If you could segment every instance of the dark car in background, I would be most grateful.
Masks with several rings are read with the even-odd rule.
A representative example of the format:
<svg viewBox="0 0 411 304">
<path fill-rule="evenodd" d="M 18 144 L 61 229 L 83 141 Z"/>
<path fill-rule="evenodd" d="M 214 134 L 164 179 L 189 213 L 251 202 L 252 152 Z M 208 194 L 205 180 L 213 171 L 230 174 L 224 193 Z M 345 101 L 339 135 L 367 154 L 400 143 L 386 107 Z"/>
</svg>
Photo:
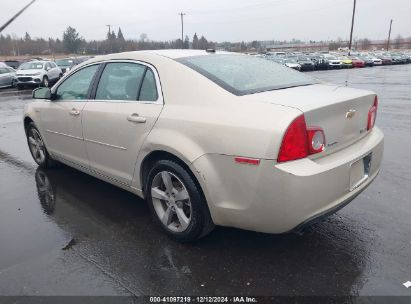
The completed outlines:
<svg viewBox="0 0 411 304">
<path fill-rule="evenodd" d="M 374 66 L 374 62 L 373 58 L 365 55 L 361 55 L 357 57 L 362 60 L 363 61 L 364 61 L 365 66 L 368 67 L 372 67 Z"/>
<path fill-rule="evenodd" d="M 407 63 L 407 60 L 405 56 L 402 55 L 404 54 L 396 53 L 392 53 L 390 54 L 392 59 L 393 64 L 403 64 Z"/>
<path fill-rule="evenodd" d="M 390 56 L 386 54 L 376 54 L 376 57 L 380 59 L 381 59 L 382 63 L 382 65 L 389 65 L 393 64 L 393 62 L 391 56 Z"/>
<path fill-rule="evenodd" d="M 314 64 L 308 57 L 304 56 L 292 56 L 294 57 L 289 57 L 294 59 L 300 64 L 301 68 L 301 71 L 312 71 L 315 69 L 315 65 Z"/>
<path fill-rule="evenodd" d="M 76 58 L 63 58 L 55 61 L 58 67 L 61 69 L 63 74 L 67 73 L 69 71 L 75 66 L 81 63 L 82 62 L 80 59 Z"/>
<path fill-rule="evenodd" d="M 314 65 L 315 69 L 320 70 L 328 70 L 329 66 L 329 63 L 327 59 L 322 55 L 319 55 L 314 54 L 306 56 L 314 63 Z"/>
<path fill-rule="evenodd" d="M 22 63 L 22 61 L 18 60 L 5 60 L 4 63 L 10 67 L 14 69 L 18 69 L 18 68 Z"/>
</svg>

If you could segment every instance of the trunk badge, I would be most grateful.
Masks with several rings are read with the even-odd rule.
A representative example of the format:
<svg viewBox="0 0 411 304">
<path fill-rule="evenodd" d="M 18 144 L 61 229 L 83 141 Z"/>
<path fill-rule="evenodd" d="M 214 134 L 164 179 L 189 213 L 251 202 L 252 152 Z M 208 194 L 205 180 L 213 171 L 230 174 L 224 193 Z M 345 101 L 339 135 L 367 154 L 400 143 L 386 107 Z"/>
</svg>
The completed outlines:
<svg viewBox="0 0 411 304">
<path fill-rule="evenodd" d="M 346 118 L 349 119 L 353 118 L 355 116 L 356 110 L 352 109 L 350 109 L 346 114 Z"/>
</svg>

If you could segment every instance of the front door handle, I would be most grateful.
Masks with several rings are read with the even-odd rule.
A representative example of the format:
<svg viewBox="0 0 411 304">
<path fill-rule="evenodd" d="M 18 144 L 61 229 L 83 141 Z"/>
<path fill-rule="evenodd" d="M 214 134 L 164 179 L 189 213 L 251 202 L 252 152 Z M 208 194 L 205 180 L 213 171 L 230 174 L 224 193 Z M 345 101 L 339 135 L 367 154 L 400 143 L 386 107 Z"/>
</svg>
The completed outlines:
<svg viewBox="0 0 411 304">
<path fill-rule="evenodd" d="M 146 118 L 138 115 L 137 113 L 132 113 L 134 114 L 129 115 L 127 118 L 128 121 L 138 123 L 144 123 L 146 122 Z"/>
<path fill-rule="evenodd" d="M 68 113 L 73 116 L 76 116 L 80 115 L 80 111 L 74 108 Z"/>
</svg>

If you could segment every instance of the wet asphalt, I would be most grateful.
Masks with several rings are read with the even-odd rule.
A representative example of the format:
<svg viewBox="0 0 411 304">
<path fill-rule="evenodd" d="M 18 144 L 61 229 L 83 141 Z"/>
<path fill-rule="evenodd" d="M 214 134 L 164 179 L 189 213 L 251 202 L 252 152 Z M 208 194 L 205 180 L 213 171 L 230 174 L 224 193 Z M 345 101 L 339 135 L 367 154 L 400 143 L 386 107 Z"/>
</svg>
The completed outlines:
<svg viewBox="0 0 411 304">
<path fill-rule="evenodd" d="M 46 171 L 38 169 L 31 157 L 27 147 L 22 124 L 22 108 L 31 99 L 30 91 L 0 90 L 0 295 L 253 295 L 411 295 L 411 289 L 404 288 L 403 283 L 411 279 L 411 65 L 404 65 L 335 71 L 318 71 L 309 74 L 324 81 L 377 91 L 380 98 L 377 124 L 385 133 L 385 151 L 380 175 L 371 186 L 346 207 L 324 221 L 305 230 L 303 234 L 269 235 L 228 228 L 217 228 L 207 237 L 193 244 L 179 244 L 168 239 L 152 222 L 146 203 L 129 193 L 65 166 Z"/>
</svg>

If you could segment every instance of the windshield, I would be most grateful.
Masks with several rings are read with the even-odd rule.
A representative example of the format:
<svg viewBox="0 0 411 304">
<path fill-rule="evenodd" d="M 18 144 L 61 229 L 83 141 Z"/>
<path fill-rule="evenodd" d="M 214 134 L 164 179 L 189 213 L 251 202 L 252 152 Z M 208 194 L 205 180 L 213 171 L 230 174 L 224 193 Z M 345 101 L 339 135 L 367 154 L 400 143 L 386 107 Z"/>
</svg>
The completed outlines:
<svg viewBox="0 0 411 304">
<path fill-rule="evenodd" d="M 57 60 L 56 63 L 58 66 L 71 66 L 73 64 L 73 60 L 69 59 L 60 59 L 62 60 Z"/>
<path fill-rule="evenodd" d="M 234 55 L 214 55 L 187 57 L 177 60 L 198 72 L 228 91 L 236 95 L 243 95 L 266 91 L 306 85 L 315 84 L 315 80 L 303 74 L 273 62 L 252 56 Z"/>
<path fill-rule="evenodd" d="M 21 65 L 19 69 L 22 70 L 40 69 L 43 69 L 43 63 L 35 62 L 27 62 L 29 63 L 25 63 Z"/>
</svg>

